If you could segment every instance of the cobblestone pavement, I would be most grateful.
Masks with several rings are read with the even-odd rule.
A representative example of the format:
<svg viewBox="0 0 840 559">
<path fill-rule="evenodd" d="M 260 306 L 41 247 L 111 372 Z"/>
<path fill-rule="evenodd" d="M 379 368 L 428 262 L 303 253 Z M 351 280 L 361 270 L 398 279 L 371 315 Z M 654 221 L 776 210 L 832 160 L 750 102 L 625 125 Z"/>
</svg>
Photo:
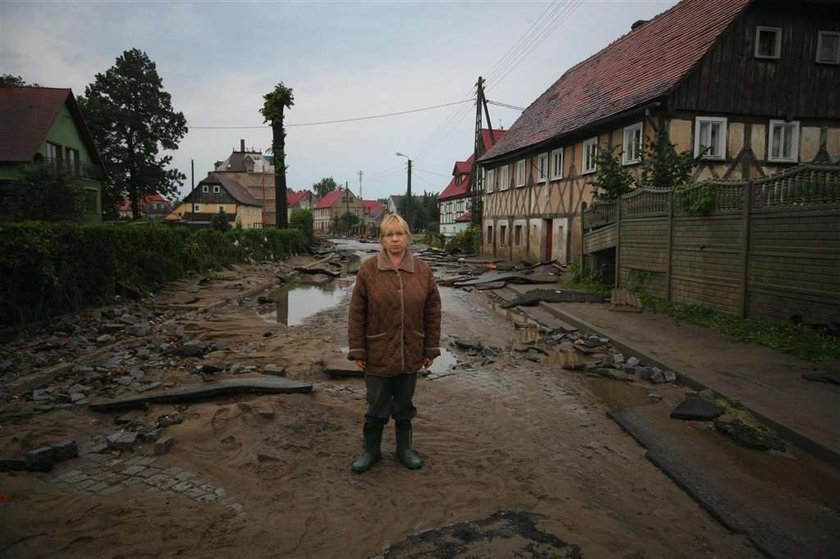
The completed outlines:
<svg viewBox="0 0 840 559">
<path fill-rule="evenodd" d="M 142 490 L 156 492 L 170 492 L 203 503 L 215 503 L 223 506 L 235 514 L 245 514 L 244 507 L 228 496 L 223 488 L 214 486 L 193 473 L 175 466 L 169 467 L 163 466 L 156 458 L 136 454 L 124 459 L 115 459 L 107 455 L 99 454 L 88 454 L 82 458 L 58 465 L 52 472 L 51 482 L 60 487 L 92 495 L 110 495 L 126 489 Z"/>
</svg>

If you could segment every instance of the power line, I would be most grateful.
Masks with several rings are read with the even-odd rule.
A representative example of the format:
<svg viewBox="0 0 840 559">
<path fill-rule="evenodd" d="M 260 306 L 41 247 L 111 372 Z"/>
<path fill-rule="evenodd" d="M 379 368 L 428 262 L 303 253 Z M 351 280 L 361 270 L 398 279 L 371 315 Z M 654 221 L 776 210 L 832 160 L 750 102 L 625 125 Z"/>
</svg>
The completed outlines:
<svg viewBox="0 0 840 559">
<path fill-rule="evenodd" d="M 525 110 L 525 108 L 507 104 L 493 101 L 487 100 L 487 103 L 493 105 L 516 110 L 523 111 Z"/>
<path fill-rule="evenodd" d="M 287 127 L 294 127 L 311 126 L 351 122 L 382 118 L 407 114 L 431 110 L 466 103 L 472 103 L 473 99 L 466 99 L 460 101 L 419 108 L 396 112 L 362 117 L 303 123 L 291 123 L 284 125 Z M 189 130 L 202 129 L 261 129 L 270 128 L 269 124 L 259 126 L 188 126 Z"/>
</svg>

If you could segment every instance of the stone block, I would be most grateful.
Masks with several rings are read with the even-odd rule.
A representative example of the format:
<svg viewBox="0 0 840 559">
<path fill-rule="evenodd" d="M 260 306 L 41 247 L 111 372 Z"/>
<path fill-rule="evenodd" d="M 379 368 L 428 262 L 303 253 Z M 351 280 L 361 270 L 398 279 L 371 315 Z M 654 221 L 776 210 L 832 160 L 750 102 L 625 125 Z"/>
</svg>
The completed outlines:
<svg viewBox="0 0 840 559">
<path fill-rule="evenodd" d="M 170 436 L 167 436 L 159 439 L 155 442 L 155 454 L 162 455 L 168 453 L 170 449 L 175 445 L 176 439 Z"/>
<path fill-rule="evenodd" d="M 118 432 L 107 436 L 107 442 L 110 449 L 115 450 L 132 450 L 137 438 L 137 432 Z"/>
<path fill-rule="evenodd" d="M 32 471 L 41 471 L 46 472 L 52 470 L 55 462 L 54 451 L 52 447 L 43 447 L 36 449 L 34 449 L 26 453 L 25 460 L 26 469 Z"/>
<path fill-rule="evenodd" d="M 79 454 L 77 443 L 72 440 L 66 440 L 52 445 L 55 461 L 64 461 L 69 459 L 76 458 Z"/>
</svg>

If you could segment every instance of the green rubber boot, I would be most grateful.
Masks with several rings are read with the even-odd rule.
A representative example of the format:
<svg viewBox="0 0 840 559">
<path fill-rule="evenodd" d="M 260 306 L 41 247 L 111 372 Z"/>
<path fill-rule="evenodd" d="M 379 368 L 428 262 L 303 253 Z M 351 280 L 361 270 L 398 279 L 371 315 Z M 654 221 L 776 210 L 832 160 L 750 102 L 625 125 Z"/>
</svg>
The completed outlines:
<svg viewBox="0 0 840 559">
<path fill-rule="evenodd" d="M 382 458 L 381 449 L 381 443 L 384 425 L 380 421 L 368 419 L 364 423 L 363 432 L 364 439 L 363 446 L 363 453 L 352 465 L 352 471 L 356 473 L 361 473 L 366 471 Z"/>
<path fill-rule="evenodd" d="M 402 420 L 396 422 L 396 459 L 407 468 L 413 470 L 418 469 L 422 467 L 422 462 L 415 452 L 411 448 L 412 433 L 410 420 Z"/>
</svg>

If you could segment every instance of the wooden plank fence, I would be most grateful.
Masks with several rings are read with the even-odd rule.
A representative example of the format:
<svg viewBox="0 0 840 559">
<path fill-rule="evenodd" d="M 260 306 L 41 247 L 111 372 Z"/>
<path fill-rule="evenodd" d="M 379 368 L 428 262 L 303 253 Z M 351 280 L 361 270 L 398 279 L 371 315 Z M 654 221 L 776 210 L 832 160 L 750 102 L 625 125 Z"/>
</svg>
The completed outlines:
<svg viewBox="0 0 840 559">
<path fill-rule="evenodd" d="M 642 287 L 653 294 L 677 302 L 702 304 L 738 316 L 760 315 L 785 320 L 795 318 L 807 323 L 821 323 L 840 320 L 840 165 L 803 164 L 764 178 L 746 181 L 708 180 L 693 185 L 682 194 L 670 189 L 639 189 L 617 200 L 597 202 L 583 211 L 581 260 L 586 264 L 614 251 L 614 284 L 620 288 Z M 689 208 L 705 200 L 712 209 L 707 215 L 698 215 Z"/>
</svg>

